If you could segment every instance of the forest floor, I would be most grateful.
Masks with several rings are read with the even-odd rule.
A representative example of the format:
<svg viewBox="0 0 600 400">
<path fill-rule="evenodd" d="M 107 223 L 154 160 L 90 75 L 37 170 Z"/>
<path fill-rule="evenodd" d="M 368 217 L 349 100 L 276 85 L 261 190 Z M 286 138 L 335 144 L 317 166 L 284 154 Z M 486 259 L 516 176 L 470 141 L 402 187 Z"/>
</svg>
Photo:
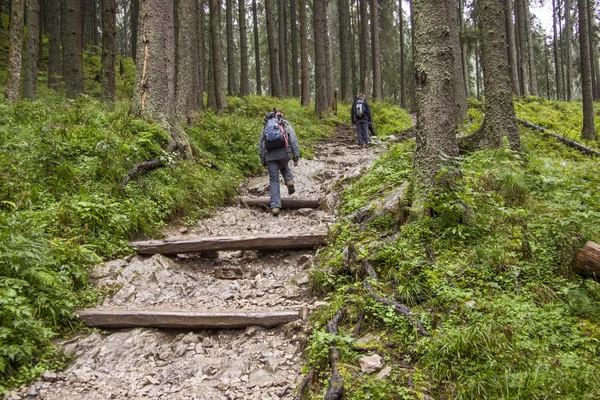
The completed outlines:
<svg viewBox="0 0 600 400">
<path fill-rule="evenodd" d="M 97 330 L 90 334 L 83 334 L 59 344 L 69 361 L 64 371 L 49 371 L 31 385 L 12 392 L 8 399 L 34 398 L 58 400 L 73 399 L 127 399 L 150 398 L 179 399 L 292 399 L 302 379 L 303 351 L 310 331 L 308 321 L 298 320 L 276 328 L 251 327 L 243 329 L 189 331 L 140 328 L 105 331 Z M 310 269 L 313 265 L 314 250 L 265 252 L 239 251 L 180 255 L 176 257 L 154 256 L 135 256 L 107 262 L 94 268 L 92 275 L 94 283 L 111 294 L 98 306 L 98 310 L 160 310 L 216 312 L 221 311 L 310 311 L 324 304 L 309 294 L 308 286 Z M 320 209 L 283 210 L 279 217 L 271 216 L 269 210 L 232 205 L 216 209 L 210 216 L 189 227 L 170 225 L 164 231 L 166 239 L 233 235 L 326 232 L 335 219 L 334 207 L 344 182 L 363 173 L 384 146 L 379 143 L 367 149 L 358 148 L 354 134 L 348 126 L 339 125 L 333 138 L 319 144 L 312 160 L 301 159 L 298 167 L 293 167 L 296 194 L 288 197 L 286 187 L 281 184 L 283 197 L 324 199 Z M 250 179 L 239 188 L 240 196 L 268 197 L 268 176 L 264 175 Z"/>
</svg>

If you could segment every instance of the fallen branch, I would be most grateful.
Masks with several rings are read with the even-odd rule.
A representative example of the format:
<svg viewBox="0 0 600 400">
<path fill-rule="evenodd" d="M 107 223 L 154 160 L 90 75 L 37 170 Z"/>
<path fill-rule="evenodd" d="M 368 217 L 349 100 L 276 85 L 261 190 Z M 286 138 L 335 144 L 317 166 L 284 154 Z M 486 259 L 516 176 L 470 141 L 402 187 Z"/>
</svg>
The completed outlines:
<svg viewBox="0 0 600 400">
<path fill-rule="evenodd" d="M 542 127 L 536 125 L 528 121 L 516 117 L 516 121 L 526 127 L 549 135 L 563 142 L 567 145 L 576 149 L 584 153 L 591 155 L 600 156 L 600 152 L 587 147 L 577 142 L 559 135 L 555 133 L 549 131 Z"/>
<path fill-rule="evenodd" d="M 397 314 L 401 315 L 410 320 L 415 325 L 422 336 L 430 336 L 429 334 L 420 321 L 414 318 L 410 309 L 406 306 L 398 302 L 381 297 L 375 291 L 368 279 L 364 279 L 363 282 L 363 287 L 375 301 L 376 301 L 387 306 L 392 306 Z M 377 281 L 377 275 L 372 265 L 366 260 L 364 264 L 364 269 L 367 276 Z"/>
<path fill-rule="evenodd" d="M 141 173 L 156 169 L 164 166 L 165 165 L 162 160 L 156 158 L 151 160 L 142 162 L 135 164 L 124 179 L 119 186 L 121 190 L 129 183 L 132 178 Z"/>
<path fill-rule="evenodd" d="M 332 375 L 330 381 L 328 390 L 323 400 L 338 400 L 342 398 L 343 390 L 343 379 L 338 369 L 337 365 L 340 358 L 340 354 L 338 348 L 334 346 L 330 349 L 330 363 L 332 371 Z M 337 312 L 333 318 L 327 323 L 326 332 L 330 334 L 337 334 L 338 330 L 338 326 L 347 308 L 346 306 Z"/>
</svg>

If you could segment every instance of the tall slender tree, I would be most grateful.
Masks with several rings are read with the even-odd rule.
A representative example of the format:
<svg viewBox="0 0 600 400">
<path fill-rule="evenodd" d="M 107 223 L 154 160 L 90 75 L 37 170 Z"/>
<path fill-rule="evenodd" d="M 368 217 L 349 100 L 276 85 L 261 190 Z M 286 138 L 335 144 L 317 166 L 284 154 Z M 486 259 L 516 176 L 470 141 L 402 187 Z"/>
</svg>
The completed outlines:
<svg viewBox="0 0 600 400">
<path fill-rule="evenodd" d="M 39 0 L 28 0 L 27 15 L 28 19 L 27 40 L 27 48 L 25 60 L 23 68 L 22 83 L 22 97 L 35 100 L 37 95 L 37 69 L 39 18 Z"/>
<path fill-rule="evenodd" d="M 198 79 L 197 86 L 197 96 L 196 101 L 198 109 L 204 109 L 205 74 L 205 64 L 206 66 L 204 45 L 205 41 L 204 16 L 204 0 L 198 0 L 196 3 L 196 16 L 197 20 L 196 24 L 197 28 L 197 75 Z"/>
<path fill-rule="evenodd" d="M 553 18 L 553 44 L 554 62 L 555 72 L 556 94 L 557 99 L 561 101 L 565 97 L 562 91 L 563 84 L 562 79 L 562 75 L 560 67 L 560 49 L 559 38 L 558 33 L 559 29 L 557 29 L 558 19 L 557 0 L 552 0 Z"/>
<path fill-rule="evenodd" d="M 262 93 L 261 65 L 261 61 L 259 43 L 258 19 L 257 12 L 257 0 L 252 0 L 253 18 L 254 45 L 255 51 L 255 60 L 256 82 L 256 93 L 261 96 Z"/>
<path fill-rule="evenodd" d="M 520 91 L 519 78 L 517 62 L 517 49 L 515 35 L 514 19 L 513 4 L 513 0 L 505 0 L 504 5 L 504 13 L 506 36 L 508 61 L 513 94 L 519 95 Z"/>
<path fill-rule="evenodd" d="M 340 53 L 340 93 L 342 101 L 347 101 L 351 99 L 351 64 L 350 39 L 351 37 L 349 23 L 349 4 L 348 0 L 338 0 L 339 33 Z"/>
<path fill-rule="evenodd" d="M 221 4 L 220 0 L 209 0 L 211 34 L 211 45 L 212 75 L 213 91 L 215 98 L 215 105 L 218 112 L 223 113 L 227 105 L 223 79 L 222 77 L 223 65 L 221 49 L 220 22 L 220 16 Z"/>
<path fill-rule="evenodd" d="M 233 0 L 225 0 L 226 6 L 226 30 L 227 52 L 227 91 L 229 95 L 237 94 L 237 85 L 235 72 L 236 70 L 235 66 L 236 66 L 234 55 L 234 43 L 233 20 Z"/>
<path fill-rule="evenodd" d="M 306 0 L 298 0 L 299 4 L 300 41 L 301 43 L 301 105 L 305 107 L 310 106 L 310 90 L 309 63 L 308 34 L 307 9 Z"/>
<path fill-rule="evenodd" d="M 275 97 L 283 98 L 283 91 L 280 77 L 279 51 L 275 30 L 275 24 L 273 18 L 273 0 L 265 0 L 265 9 L 267 30 L 269 53 L 270 65 L 271 95 Z"/>
<path fill-rule="evenodd" d="M 116 39 L 117 29 L 116 24 L 117 0 L 102 0 L 102 71 L 101 75 L 102 97 L 109 101 L 114 101 L 115 93 L 115 76 L 116 54 Z"/>
<path fill-rule="evenodd" d="M 379 0 L 371 0 L 370 6 L 371 10 L 371 28 L 372 50 L 373 80 L 373 98 L 377 100 L 383 100 L 382 88 L 381 65 L 380 42 L 380 32 L 379 9 Z"/>
<path fill-rule="evenodd" d="M 581 135 L 583 139 L 596 140 L 596 135 L 594 121 L 593 94 L 592 81 L 591 61 L 590 46 L 589 47 L 590 35 L 588 21 L 588 7 L 587 0 L 578 0 L 579 22 L 579 35 L 580 49 L 582 94 L 583 108 L 583 125 Z"/>
<path fill-rule="evenodd" d="M 197 0 L 177 0 L 176 29 L 176 56 L 175 69 L 176 73 L 175 78 L 175 97 L 176 115 L 179 122 L 190 125 L 197 111 L 197 101 L 196 97 L 198 74 L 196 73 L 197 63 L 197 47 L 196 4 Z"/>
<path fill-rule="evenodd" d="M 287 44 L 285 38 L 286 27 L 285 20 L 286 22 L 285 14 L 286 4 L 286 0 L 277 0 L 277 6 L 278 18 L 277 22 L 278 30 L 278 41 L 279 45 L 278 49 L 279 63 L 279 68 L 281 87 L 283 97 L 287 96 L 287 85 L 286 60 Z"/>
<path fill-rule="evenodd" d="M 360 19 L 360 57 L 361 91 L 368 96 L 371 94 L 369 92 L 370 84 L 369 76 L 371 71 L 370 67 L 369 58 L 370 54 L 369 50 L 370 46 L 369 46 L 368 1 L 370 0 L 359 0 L 360 4 L 360 9 L 359 13 Z"/>
<path fill-rule="evenodd" d="M 400 45 L 400 104 L 402 108 L 406 108 L 406 88 L 405 75 L 406 63 L 405 46 L 404 27 L 404 23 L 403 8 L 402 6 L 403 0 L 398 0 L 399 12 L 399 23 L 400 39 L 399 37 Z"/>
<path fill-rule="evenodd" d="M 463 77 L 464 89 L 466 98 L 471 97 L 470 84 L 470 80 L 468 56 L 468 52 L 466 40 L 460 40 L 461 53 L 462 65 Z M 465 30 L 464 7 L 465 0 L 459 0 L 459 11 L 458 15 L 459 19 L 459 24 L 460 32 L 463 32 Z"/>
<path fill-rule="evenodd" d="M 447 15 L 449 6 L 454 6 L 454 0 L 413 0 L 414 11 L 415 47 L 416 52 L 415 67 L 415 77 L 417 108 L 418 112 L 416 144 L 412 182 L 413 190 L 412 208 L 413 217 L 418 218 L 429 213 L 426 204 L 431 194 L 445 181 L 444 177 L 439 177 L 440 170 L 448 158 L 458 155 L 456 139 L 456 126 L 454 108 L 454 76 L 450 72 L 454 69 L 452 46 L 450 41 Z"/>
<path fill-rule="evenodd" d="M 515 0 L 516 8 L 516 15 L 518 35 L 518 43 L 519 49 L 518 54 L 520 62 L 519 63 L 519 74 L 521 86 L 520 90 L 520 94 L 525 95 L 531 95 L 530 76 L 529 59 L 528 55 L 527 36 L 527 28 L 525 8 L 525 2 L 528 0 Z"/>
<path fill-rule="evenodd" d="M 324 26 L 324 37 L 326 78 L 326 100 L 328 108 L 332 105 L 333 99 L 334 90 L 333 73 L 333 65 L 332 44 L 331 46 L 329 27 L 330 25 L 328 21 L 329 0 L 326 0 L 324 6 L 323 22 Z"/>
<path fill-rule="evenodd" d="M 239 0 L 238 6 L 239 10 L 239 18 L 240 42 L 240 90 L 239 92 L 240 96 L 245 96 L 250 93 L 249 84 L 249 76 L 248 53 L 247 28 L 246 5 L 246 0 Z"/>
<path fill-rule="evenodd" d="M 563 37 L 565 49 L 565 78 L 566 98 L 567 102 L 572 100 L 572 54 L 571 44 L 572 32 L 572 23 L 571 14 L 572 4 L 572 0 L 565 0 L 565 11 L 564 9 L 565 17 L 564 15 L 565 22 L 564 33 Z"/>
<path fill-rule="evenodd" d="M 137 48 L 138 23 L 139 15 L 139 0 L 131 0 L 130 10 L 131 30 L 131 41 L 132 57 L 134 62 L 136 62 Z"/>
<path fill-rule="evenodd" d="M 314 32 L 315 54 L 315 114 L 320 117 L 328 112 L 327 89 L 326 48 L 322 45 L 325 41 L 326 29 L 325 19 L 326 7 L 326 0 L 313 0 L 313 24 Z"/>
<path fill-rule="evenodd" d="M 453 70 L 455 86 L 455 105 L 454 109 L 457 122 L 462 122 L 467 113 L 467 103 L 463 70 L 461 51 L 459 32 L 458 7 L 458 3 L 457 0 L 453 0 L 448 3 L 448 25 L 453 54 L 454 66 Z"/>
<path fill-rule="evenodd" d="M 11 6 L 10 33 L 10 37 L 7 80 L 5 88 L 5 96 L 7 101 L 13 103 L 19 101 L 22 58 L 23 37 L 24 19 L 24 0 L 13 0 Z"/>
<path fill-rule="evenodd" d="M 61 43 L 60 21 L 61 9 L 61 4 L 60 0 L 48 0 L 47 14 L 48 36 L 49 43 L 48 50 L 48 87 L 55 90 L 60 90 L 61 86 L 61 51 L 60 47 Z"/>
<path fill-rule="evenodd" d="M 290 0 L 290 22 L 291 44 L 291 57 L 292 75 L 292 97 L 300 97 L 299 73 L 298 52 L 298 42 L 297 11 L 296 13 L 297 5 L 297 0 Z"/>
<path fill-rule="evenodd" d="M 67 98 L 75 98 L 84 92 L 83 67 L 83 29 L 82 22 L 83 18 L 82 9 L 82 0 L 64 0 L 65 9 L 63 15 L 65 19 L 60 19 L 64 26 L 63 47 L 63 75 L 65 82 L 66 94 Z"/>
<path fill-rule="evenodd" d="M 535 96 L 539 96 L 539 92 L 538 85 L 534 46 L 530 12 L 529 4 L 529 0 L 522 0 L 524 11 L 526 33 L 527 49 L 527 53 L 529 70 L 530 84 L 531 94 Z"/>
</svg>

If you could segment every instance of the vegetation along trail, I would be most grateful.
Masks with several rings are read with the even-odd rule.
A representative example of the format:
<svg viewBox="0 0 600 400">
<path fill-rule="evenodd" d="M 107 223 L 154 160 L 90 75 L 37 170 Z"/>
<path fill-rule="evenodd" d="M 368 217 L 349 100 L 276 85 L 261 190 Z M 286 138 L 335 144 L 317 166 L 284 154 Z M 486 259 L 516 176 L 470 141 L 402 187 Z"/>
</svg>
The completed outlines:
<svg viewBox="0 0 600 400">
<path fill-rule="evenodd" d="M 315 250 L 306 249 L 275 251 L 228 251 L 180 254 L 172 257 L 157 254 L 110 261 L 96 267 L 92 273 L 96 285 L 114 291 L 94 312 L 129 311 L 133 319 L 141 312 L 178 312 L 235 313 L 242 315 L 283 311 L 290 322 L 274 327 L 249 326 L 236 329 L 163 329 L 136 327 L 96 332 L 62 344 L 65 354 L 72 357 L 71 364 L 61 373 L 47 372 L 42 378 L 12 397 L 36 395 L 43 399 L 167 398 L 172 399 L 292 399 L 302 379 L 302 350 L 307 341 L 307 322 L 300 319 L 320 304 L 308 295 L 308 276 Z M 333 209 L 337 199 L 333 187 L 346 179 L 360 175 L 369 165 L 381 146 L 364 149 L 358 147 L 353 133 L 347 126 L 340 126 L 333 140 L 319 144 L 313 160 L 302 160 L 294 170 L 296 191 L 292 199 L 321 198 L 321 208 L 284 209 L 280 217 L 273 217 L 266 208 L 251 208 L 242 204 L 220 208 L 191 228 L 170 226 L 165 231 L 168 240 L 189 240 L 195 237 L 216 237 L 236 235 L 273 235 L 319 233 L 325 234 L 335 218 Z M 240 191 L 244 197 L 268 197 L 268 178 L 266 174 L 250 180 Z"/>
</svg>

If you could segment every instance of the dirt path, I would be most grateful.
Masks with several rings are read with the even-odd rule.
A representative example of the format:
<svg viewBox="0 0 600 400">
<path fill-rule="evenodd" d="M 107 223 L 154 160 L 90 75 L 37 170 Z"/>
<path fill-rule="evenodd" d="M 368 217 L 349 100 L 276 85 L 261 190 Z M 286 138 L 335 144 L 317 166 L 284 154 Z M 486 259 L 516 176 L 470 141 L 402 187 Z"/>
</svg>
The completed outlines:
<svg viewBox="0 0 600 400">
<path fill-rule="evenodd" d="M 48 372 L 31 386 L 12 393 L 8 398 L 73 399 L 132 399 L 151 398 L 174 399 L 292 399 L 302 377 L 301 351 L 307 339 L 307 322 L 299 320 L 276 328 L 252 327 L 232 330 L 176 331 L 137 328 L 98 333 L 72 339 L 60 345 L 72 360 L 64 372 Z M 206 312 L 252 310 L 261 311 L 300 310 L 311 311 L 320 304 L 308 294 L 308 276 L 315 251 L 279 251 L 275 252 L 237 251 L 211 254 L 184 255 L 170 258 L 160 255 L 111 261 L 95 268 L 93 272 L 95 283 L 114 292 L 99 308 L 105 310 L 185 310 Z M 326 208 L 334 205 L 335 197 L 331 190 L 334 183 L 342 179 L 359 175 L 383 146 L 376 146 L 367 150 L 358 148 L 353 133 L 346 127 L 340 127 L 335 138 L 320 145 L 313 160 L 303 160 L 293 170 L 296 189 L 295 198 L 324 198 L 324 209 L 283 210 L 281 217 L 274 217 L 265 209 L 234 206 L 220 208 L 191 228 L 169 227 L 165 232 L 169 239 L 205 236 L 288 233 L 325 232 L 336 217 Z M 268 181 L 265 176 L 250 180 L 239 193 L 250 196 L 268 196 Z M 284 185 L 281 192 L 286 196 Z"/>
</svg>

